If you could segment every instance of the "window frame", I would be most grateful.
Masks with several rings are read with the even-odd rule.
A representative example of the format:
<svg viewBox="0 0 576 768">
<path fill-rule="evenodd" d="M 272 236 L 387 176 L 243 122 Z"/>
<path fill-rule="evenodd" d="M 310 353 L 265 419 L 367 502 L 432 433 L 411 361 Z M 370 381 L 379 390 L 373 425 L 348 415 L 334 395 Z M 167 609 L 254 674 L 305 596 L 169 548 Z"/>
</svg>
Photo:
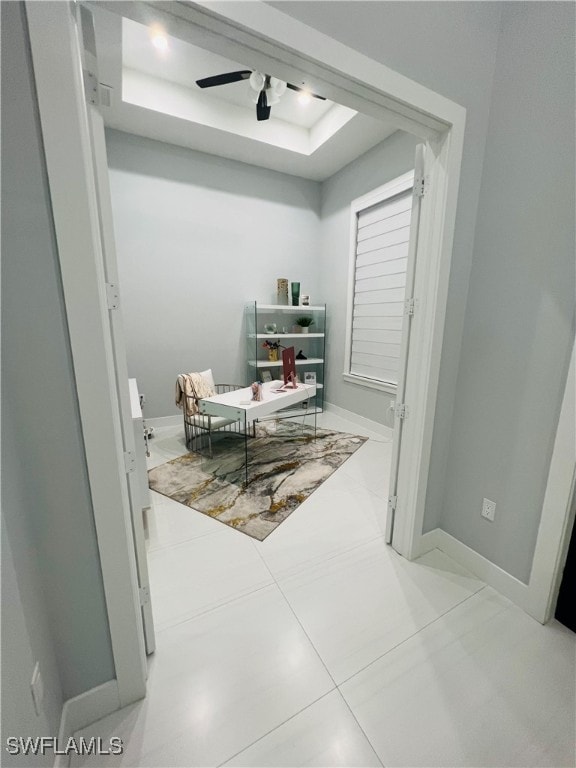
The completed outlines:
<svg viewBox="0 0 576 768">
<path fill-rule="evenodd" d="M 414 169 L 351 201 L 350 208 L 350 232 L 347 298 L 347 311 L 345 341 L 345 368 L 341 378 L 348 382 L 366 388 L 383 391 L 393 395 L 397 393 L 397 384 L 359 375 L 351 372 L 352 342 L 353 316 L 354 308 L 357 239 L 358 235 L 358 213 L 414 188 Z"/>
</svg>

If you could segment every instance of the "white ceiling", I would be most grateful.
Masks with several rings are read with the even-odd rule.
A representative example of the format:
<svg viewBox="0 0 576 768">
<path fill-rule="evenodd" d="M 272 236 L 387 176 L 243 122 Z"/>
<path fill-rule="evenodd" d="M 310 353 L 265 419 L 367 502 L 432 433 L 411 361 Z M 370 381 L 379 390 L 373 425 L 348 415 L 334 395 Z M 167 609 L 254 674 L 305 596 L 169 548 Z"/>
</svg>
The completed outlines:
<svg viewBox="0 0 576 768">
<path fill-rule="evenodd" d="M 215 75 L 239 70 L 254 69 L 253 66 L 229 60 L 219 55 L 174 38 L 169 38 L 169 47 L 167 51 L 161 51 L 151 45 L 150 29 L 141 23 L 125 18 L 122 25 L 122 40 L 123 48 L 122 57 L 123 67 L 197 91 L 196 80 Z M 314 99 L 307 105 L 299 104 L 295 91 L 287 90 L 280 102 L 272 108 L 272 117 L 309 129 L 333 106 L 333 102 Z M 203 91 L 202 95 L 221 100 L 251 110 L 255 115 L 255 106 L 251 100 L 253 92 L 247 81 L 216 87 L 209 91 Z"/>
<path fill-rule="evenodd" d="M 269 121 L 258 122 L 249 86 L 246 81 L 201 90 L 195 83 L 197 79 L 232 71 L 255 68 L 248 62 L 235 62 L 174 37 L 169 37 L 167 51 L 158 50 L 152 43 L 150 29 L 145 25 L 91 5 L 95 24 L 100 82 L 110 86 L 111 105 L 102 109 L 106 125 L 128 132 L 319 181 L 324 180 L 394 132 L 395 126 L 358 113 L 344 106 L 314 99 L 307 105 L 300 104 L 294 91 L 287 90 L 278 104 L 273 105 Z"/>
</svg>

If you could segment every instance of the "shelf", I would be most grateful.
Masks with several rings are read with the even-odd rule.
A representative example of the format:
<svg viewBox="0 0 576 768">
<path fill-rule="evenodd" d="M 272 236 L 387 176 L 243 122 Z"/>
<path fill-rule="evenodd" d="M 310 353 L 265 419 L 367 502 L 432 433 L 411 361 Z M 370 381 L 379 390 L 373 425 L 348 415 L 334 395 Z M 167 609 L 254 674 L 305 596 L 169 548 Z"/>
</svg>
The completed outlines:
<svg viewBox="0 0 576 768">
<path fill-rule="evenodd" d="M 324 338 L 325 334 L 323 333 L 277 333 L 273 334 L 261 333 L 255 334 L 249 334 L 249 338 L 268 339 L 290 339 L 313 338 Z"/>
<path fill-rule="evenodd" d="M 257 311 L 277 312 L 280 311 L 302 313 L 308 311 L 325 311 L 325 305 L 300 305 L 296 306 L 290 305 L 269 305 L 257 304 Z"/>
<path fill-rule="evenodd" d="M 246 357 L 247 379 L 252 380 L 270 376 L 281 379 L 283 366 L 282 355 L 278 354 L 278 361 L 269 361 L 265 346 L 280 347 L 279 352 L 294 346 L 295 353 L 308 355 L 307 359 L 295 359 L 296 372 L 299 380 L 303 380 L 307 372 L 314 373 L 317 389 L 313 402 L 320 413 L 323 409 L 324 403 L 325 360 L 327 331 L 326 318 L 326 304 L 320 304 L 307 306 L 286 304 L 261 304 L 256 301 L 245 303 L 245 336 L 247 351 Z M 310 327 L 303 328 L 296 325 L 296 321 L 301 317 L 307 317 L 314 321 Z M 272 328 L 276 330 L 272 333 L 266 332 Z M 310 331 L 305 333 L 299 332 L 303 330 Z"/>
<path fill-rule="evenodd" d="M 282 360 L 272 362 L 268 360 L 261 360 L 255 361 L 251 360 L 248 364 L 252 367 L 262 368 L 277 367 L 282 366 Z M 296 366 L 320 364 L 324 362 L 324 358 L 310 358 L 305 360 L 297 359 L 295 361 Z"/>
</svg>

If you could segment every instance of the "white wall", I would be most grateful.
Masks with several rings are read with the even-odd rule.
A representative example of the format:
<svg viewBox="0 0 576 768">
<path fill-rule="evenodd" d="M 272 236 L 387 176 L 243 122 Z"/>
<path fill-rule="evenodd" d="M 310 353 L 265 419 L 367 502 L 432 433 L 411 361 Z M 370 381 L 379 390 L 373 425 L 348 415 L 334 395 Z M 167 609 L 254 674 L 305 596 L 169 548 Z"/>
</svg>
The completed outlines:
<svg viewBox="0 0 576 768">
<path fill-rule="evenodd" d="M 399 131 L 344 168 L 322 184 L 321 232 L 321 280 L 328 304 L 327 308 L 329 331 L 327 339 L 326 398 L 328 402 L 390 427 L 393 423 L 386 413 L 393 396 L 384 392 L 366 388 L 343 380 L 348 286 L 350 222 L 350 202 L 414 168 L 415 149 L 417 141 L 414 137 Z"/>
<path fill-rule="evenodd" d="M 319 251 L 319 183 L 114 131 L 108 131 L 107 142 L 123 311 L 130 375 L 137 378 L 140 391 L 146 394 L 145 414 L 148 418 L 179 413 L 174 403 L 174 384 L 178 373 L 212 368 L 217 382 L 247 384 L 244 309 L 246 301 L 275 303 L 277 277 L 300 281 L 302 292 L 309 293 L 315 302 L 325 300 L 317 279 Z"/>
<path fill-rule="evenodd" d="M 474 255 L 457 387 L 441 527 L 523 581 L 529 578 L 554 438 L 574 334 L 575 275 L 574 180 L 575 157 L 574 44 L 575 5 L 565 3 L 511 3 L 504 7 L 474 248 Z M 486 523 L 479 515 L 483 496 L 497 502 L 495 523 Z"/>
<path fill-rule="evenodd" d="M 3 548 L 3 643 L 3 725 L 12 731 L 20 725 L 20 730 L 4 735 L 56 735 L 63 701 L 115 677 L 114 670 L 67 328 L 50 204 L 22 3 L 2 3 L 2 478 Z M 39 660 L 45 683 L 45 713 L 38 718 L 32 713 L 29 687 L 35 660 Z"/>
</svg>

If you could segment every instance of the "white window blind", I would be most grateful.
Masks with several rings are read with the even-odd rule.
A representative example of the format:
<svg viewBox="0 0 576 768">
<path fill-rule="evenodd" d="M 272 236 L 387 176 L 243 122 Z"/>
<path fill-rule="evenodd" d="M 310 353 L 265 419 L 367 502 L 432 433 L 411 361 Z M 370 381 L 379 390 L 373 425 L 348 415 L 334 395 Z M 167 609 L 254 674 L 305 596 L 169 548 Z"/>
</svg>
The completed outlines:
<svg viewBox="0 0 576 768">
<path fill-rule="evenodd" d="M 412 188 L 402 193 L 357 212 L 357 227 L 350 356 L 350 374 L 385 383 L 397 384 L 400 355 L 412 202 Z"/>
</svg>

